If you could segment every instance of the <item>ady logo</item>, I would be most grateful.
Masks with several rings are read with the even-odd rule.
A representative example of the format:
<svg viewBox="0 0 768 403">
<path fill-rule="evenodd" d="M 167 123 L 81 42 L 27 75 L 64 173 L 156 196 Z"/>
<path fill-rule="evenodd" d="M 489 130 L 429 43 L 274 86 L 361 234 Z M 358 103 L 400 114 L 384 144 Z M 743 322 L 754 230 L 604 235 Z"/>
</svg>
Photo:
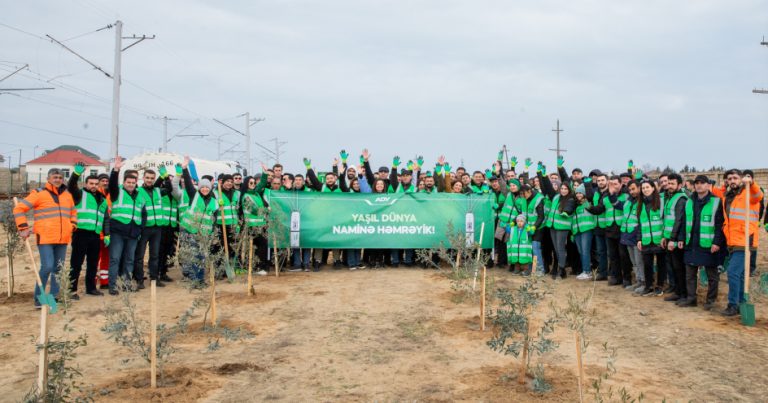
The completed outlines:
<svg viewBox="0 0 768 403">
<path fill-rule="evenodd" d="M 390 197 L 378 197 L 373 201 L 378 202 L 386 202 L 390 200 Z"/>
<path fill-rule="evenodd" d="M 375 205 L 393 205 L 397 202 L 398 198 L 397 197 L 387 196 L 378 196 L 372 200 L 366 199 L 363 201 L 367 204 L 372 206 Z"/>
</svg>

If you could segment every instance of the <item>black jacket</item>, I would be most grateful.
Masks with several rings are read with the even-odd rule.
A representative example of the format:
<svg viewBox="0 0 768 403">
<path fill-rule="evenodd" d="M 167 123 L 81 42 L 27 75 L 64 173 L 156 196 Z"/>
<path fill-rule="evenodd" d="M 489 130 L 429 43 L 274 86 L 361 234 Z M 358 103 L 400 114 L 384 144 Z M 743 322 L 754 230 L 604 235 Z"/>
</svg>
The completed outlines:
<svg viewBox="0 0 768 403">
<path fill-rule="evenodd" d="M 82 196 L 83 190 L 78 188 L 78 181 L 81 176 L 76 173 L 72 173 L 67 184 L 67 189 L 72 195 L 74 203 L 76 207 L 82 200 Z M 109 209 L 106 209 L 104 213 L 104 219 L 102 229 L 104 236 L 110 236 L 110 228 Z M 105 199 L 104 195 L 99 191 L 91 192 L 91 193 L 95 198 L 99 206 Z M 79 228 L 77 231 L 81 231 Z"/>
<path fill-rule="evenodd" d="M 716 197 L 712 193 L 708 193 L 705 197 L 699 199 L 698 194 L 694 193 L 690 196 L 693 203 L 693 216 L 685 218 L 691 220 L 692 225 L 690 242 L 686 245 L 684 255 L 684 264 L 692 266 L 697 266 L 713 267 L 722 264 L 723 254 L 719 253 L 712 254 L 710 248 L 702 248 L 699 243 L 700 237 L 700 222 L 702 207 L 707 204 L 712 197 Z M 715 232 L 713 244 L 719 246 L 722 251 L 726 250 L 726 241 L 723 229 L 724 220 L 723 209 L 720 207 L 715 210 Z"/>
<path fill-rule="evenodd" d="M 110 217 L 109 227 L 110 226 L 110 234 L 117 234 L 134 239 L 138 238 L 142 232 L 147 219 L 147 212 L 145 207 L 142 207 L 141 218 L 141 224 L 137 225 L 132 220 L 129 224 L 124 224 Z M 109 183 L 109 192 L 113 207 L 119 198 L 121 188 L 118 183 L 119 172 L 113 169 L 110 174 Z M 138 187 L 132 192 L 128 192 L 129 196 L 135 201 L 138 196 Z"/>
</svg>

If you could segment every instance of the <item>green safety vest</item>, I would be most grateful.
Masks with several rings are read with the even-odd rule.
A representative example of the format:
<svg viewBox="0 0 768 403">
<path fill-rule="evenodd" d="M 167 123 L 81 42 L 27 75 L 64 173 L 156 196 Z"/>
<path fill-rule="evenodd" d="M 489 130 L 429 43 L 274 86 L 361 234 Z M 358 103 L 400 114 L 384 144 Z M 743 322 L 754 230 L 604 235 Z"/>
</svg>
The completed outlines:
<svg viewBox="0 0 768 403">
<path fill-rule="evenodd" d="M 161 202 L 163 214 L 163 219 L 164 225 L 176 228 L 178 225 L 179 208 L 178 203 L 171 195 L 166 195 L 161 197 Z"/>
<path fill-rule="evenodd" d="M 560 194 L 557 194 L 552 200 L 552 202 L 547 220 L 547 226 L 556 230 L 570 230 L 572 226 L 572 221 L 571 217 L 564 217 L 560 215 L 559 208 Z"/>
<path fill-rule="evenodd" d="M 572 218 L 572 225 L 571 230 L 574 235 L 592 230 L 597 226 L 597 217 L 590 213 L 587 209 L 591 205 L 587 202 L 578 205 L 574 212 L 574 216 Z"/>
<path fill-rule="evenodd" d="M 411 182 L 406 190 L 405 188 L 404 190 L 404 185 L 402 184 L 399 185 L 396 190 L 395 190 L 391 184 L 389 185 L 388 189 L 388 193 L 414 193 L 418 190 L 417 189 Z"/>
<path fill-rule="evenodd" d="M 94 196 L 89 191 L 82 191 L 82 196 L 81 201 L 76 208 L 77 210 L 77 228 L 82 230 L 91 231 L 100 234 L 102 231 L 105 214 L 107 207 L 107 202 L 103 199 L 100 205 Z"/>
<path fill-rule="evenodd" d="M 506 200 L 509 196 L 501 192 L 497 193 L 494 192 L 494 198 L 493 209 L 497 216 L 498 216 L 502 209 L 505 204 Z"/>
<path fill-rule="evenodd" d="M 323 184 L 321 191 L 322 192 L 342 192 L 340 187 L 338 186 L 333 190 L 332 190 L 325 184 Z"/>
<path fill-rule="evenodd" d="M 644 247 L 652 244 L 661 245 L 661 241 L 663 233 L 663 220 L 662 211 L 658 210 L 647 211 L 645 204 L 643 203 L 642 205 L 639 223 L 641 232 L 641 242 Z"/>
<path fill-rule="evenodd" d="M 552 202 L 550 198 L 548 197 L 544 197 L 542 194 L 544 206 L 544 216 L 545 218 L 542 227 L 546 228 L 550 227 L 550 225 L 547 218 L 549 217 L 550 211 L 552 206 Z"/>
<path fill-rule="evenodd" d="M 137 225 L 141 225 L 143 200 L 139 194 L 134 200 L 120 184 L 118 200 L 112 203 L 111 214 L 111 218 L 123 224 L 128 224 L 133 222 Z"/>
<path fill-rule="evenodd" d="M 421 193 L 425 193 L 429 194 L 438 193 L 437 187 L 435 185 L 430 192 L 426 187 L 418 192 Z"/>
<path fill-rule="evenodd" d="M 138 189 L 138 198 L 141 198 L 147 212 L 147 220 L 145 225 L 149 227 L 167 225 L 164 221 L 161 193 L 159 188 L 152 188 L 151 196 L 143 186 Z"/>
<path fill-rule="evenodd" d="M 537 221 L 538 217 L 536 211 L 538 207 L 546 199 L 541 193 L 536 193 L 530 202 L 522 197 L 518 198 L 519 203 L 518 207 L 520 211 L 526 213 L 527 223 L 533 225 Z M 546 224 L 541 226 L 546 227 Z"/>
<path fill-rule="evenodd" d="M 264 202 L 259 194 L 255 193 L 245 193 L 243 196 L 243 212 L 245 224 L 248 227 L 257 227 L 266 225 L 265 210 Z"/>
<path fill-rule="evenodd" d="M 499 222 L 505 224 L 509 224 L 513 223 L 516 217 L 519 213 L 518 204 L 518 199 L 522 197 L 516 197 L 511 191 L 506 197 L 502 207 L 501 211 L 498 216 L 499 218 Z"/>
<path fill-rule="evenodd" d="M 238 223 L 237 211 L 238 209 L 238 204 L 240 197 L 240 191 L 235 189 L 231 201 L 225 194 L 221 195 L 224 203 L 223 208 L 224 223 L 228 226 L 237 225 Z M 222 224 L 222 218 L 221 214 L 216 217 L 216 224 Z M 217 190 L 214 194 L 218 200 L 220 196 Z"/>
<path fill-rule="evenodd" d="M 671 233 L 676 219 L 675 214 L 675 206 L 680 198 L 687 198 L 684 192 L 678 190 L 664 205 L 664 213 L 663 234 L 663 238 L 668 239 L 671 237 Z"/>
<path fill-rule="evenodd" d="M 637 210 L 637 202 L 629 200 L 625 202 L 623 208 L 623 217 L 622 224 L 620 230 L 623 233 L 632 233 L 638 225 Z"/>
<path fill-rule="evenodd" d="M 607 228 L 616 223 L 616 215 L 615 210 L 609 199 L 609 195 L 608 195 L 602 199 L 602 202 L 605 207 L 605 211 L 597 216 L 598 226 L 599 228 L 603 229 Z M 600 198 L 601 194 L 598 192 L 593 195 L 593 205 L 596 206 L 600 203 Z"/>
<path fill-rule="evenodd" d="M 532 262 L 532 243 L 528 232 L 517 227 L 513 227 L 511 231 L 509 239 L 507 243 L 507 251 L 508 263 L 513 264 L 526 264 Z"/>
<path fill-rule="evenodd" d="M 480 187 L 477 186 L 473 184 L 470 184 L 469 188 L 470 188 L 472 194 L 476 194 L 480 195 L 489 193 L 490 189 L 487 184 L 484 184 Z"/>
<path fill-rule="evenodd" d="M 203 199 L 198 193 L 194 197 L 191 204 L 185 210 L 181 218 L 181 225 L 188 233 L 197 233 L 199 229 L 205 230 L 205 233 L 209 233 L 213 232 L 213 216 L 218 207 L 216 198 L 212 196 L 206 206 Z"/>
<path fill-rule="evenodd" d="M 625 213 L 623 209 L 620 211 L 614 208 L 614 221 L 616 225 L 620 228 L 622 227 L 625 220 Z M 626 193 L 620 193 L 617 199 L 620 202 L 625 202 L 629 199 L 629 195 Z"/>
<path fill-rule="evenodd" d="M 703 248 L 709 248 L 712 246 L 716 230 L 715 225 L 715 218 L 716 212 L 719 207 L 720 201 L 719 197 L 711 195 L 709 200 L 702 208 L 700 214 L 699 237 L 699 245 Z M 694 216 L 693 207 L 693 200 L 688 199 L 686 203 L 686 245 L 690 244 Z"/>
</svg>

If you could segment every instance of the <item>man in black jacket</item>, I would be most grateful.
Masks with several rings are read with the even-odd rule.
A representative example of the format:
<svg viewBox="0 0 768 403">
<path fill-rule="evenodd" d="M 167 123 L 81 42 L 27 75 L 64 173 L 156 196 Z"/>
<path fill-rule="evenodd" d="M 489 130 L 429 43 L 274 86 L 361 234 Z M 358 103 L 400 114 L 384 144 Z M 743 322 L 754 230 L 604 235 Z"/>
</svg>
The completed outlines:
<svg viewBox="0 0 768 403">
<path fill-rule="evenodd" d="M 664 199 L 665 203 L 664 208 L 664 231 L 661 246 L 667 250 L 667 255 L 668 267 L 672 268 L 674 279 L 674 288 L 673 293 L 664 298 L 665 301 L 675 301 L 688 298 L 686 283 L 686 270 L 684 262 L 684 248 L 686 236 L 686 224 L 685 209 L 687 198 L 682 190 L 683 181 L 681 176 L 676 173 L 670 173 L 667 179 L 667 191 Z"/>
<path fill-rule="evenodd" d="M 79 299 L 76 292 L 83 262 L 86 261 L 86 273 L 85 278 L 86 294 L 97 296 L 104 295 L 96 286 L 96 279 L 101 243 L 101 233 L 109 244 L 109 214 L 105 206 L 106 200 L 104 196 L 99 190 L 99 177 L 95 175 L 87 176 L 85 183 L 85 189 L 79 189 L 78 182 L 85 168 L 82 163 L 78 163 L 68 181 L 67 189 L 72 195 L 74 203 L 78 211 L 78 220 L 79 226 L 72 235 L 72 251 L 70 261 L 71 268 L 70 275 L 70 290 L 72 294 L 72 299 Z M 93 200 L 95 200 L 96 211 L 88 211 L 93 204 Z M 94 221 L 86 224 L 86 220 Z M 83 216 L 88 213 L 88 217 Z"/>
<path fill-rule="evenodd" d="M 685 207 L 691 215 L 686 217 L 685 231 L 686 235 L 684 258 L 684 262 L 686 266 L 686 278 L 687 298 L 678 299 L 677 305 L 683 307 L 697 306 L 697 276 L 699 268 L 703 266 L 707 276 L 708 288 L 704 307 L 707 311 L 712 309 L 718 294 L 719 278 L 718 265 L 722 264 L 722 260 L 720 250 L 725 248 L 726 244 L 725 236 L 723 232 L 724 217 L 720 199 L 712 194 L 709 190 L 709 179 L 703 175 L 698 175 L 694 181 L 694 192 Z"/>
<path fill-rule="evenodd" d="M 110 258 L 109 281 L 109 295 L 118 295 L 117 286 L 117 276 L 122 275 L 126 281 L 126 287 L 131 291 L 136 291 L 130 284 L 130 275 L 133 271 L 136 246 L 146 220 L 146 208 L 142 205 L 137 189 L 137 175 L 126 173 L 121 187 L 118 183 L 119 173 L 123 163 L 121 157 L 117 156 L 114 166 L 110 174 L 109 185 L 109 191 L 112 208 L 109 222 L 110 234 L 109 254 Z"/>
</svg>

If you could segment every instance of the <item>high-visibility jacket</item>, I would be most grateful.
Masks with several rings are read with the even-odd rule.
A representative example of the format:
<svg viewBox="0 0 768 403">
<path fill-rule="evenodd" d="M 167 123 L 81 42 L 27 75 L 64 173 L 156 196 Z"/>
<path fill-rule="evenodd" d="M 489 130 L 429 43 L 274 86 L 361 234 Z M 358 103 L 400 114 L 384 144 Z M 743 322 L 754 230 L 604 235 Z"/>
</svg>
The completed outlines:
<svg viewBox="0 0 768 403">
<path fill-rule="evenodd" d="M 508 196 L 501 192 L 493 192 L 493 205 L 492 207 L 496 217 L 498 217 L 502 210 Z"/>
<path fill-rule="evenodd" d="M 672 235 L 672 232 L 675 222 L 677 219 L 675 212 L 675 207 L 679 200 L 682 199 L 688 200 L 686 194 L 681 190 L 672 195 L 669 199 L 665 201 L 664 208 L 664 217 L 663 238 L 670 239 Z"/>
<path fill-rule="evenodd" d="M 633 200 L 628 200 L 624 202 L 623 209 L 623 217 L 620 232 L 628 234 L 634 232 L 634 231 L 638 224 L 637 209 L 638 203 Z"/>
<path fill-rule="evenodd" d="M 265 208 L 264 202 L 259 194 L 254 192 L 255 193 L 245 193 L 243 196 L 243 213 L 245 225 L 248 227 L 257 227 L 266 225 Z"/>
<path fill-rule="evenodd" d="M 559 210 L 560 194 L 558 194 L 552 199 L 552 203 L 546 221 L 548 227 L 557 230 L 570 230 L 572 225 L 572 221 L 571 217 L 566 217 L 562 216 Z"/>
<path fill-rule="evenodd" d="M 237 215 L 238 205 L 240 198 L 240 190 L 235 190 L 231 199 L 224 193 L 222 196 L 217 190 L 214 193 L 217 199 L 221 197 L 224 203 L 223 208 L 224 212 L 223 215 L 225 220 L 224 222 L 227 226 L 238 225 L 238 219 Z M 216 224 L 222 224 L 222 218 L 221 214 L 216 217 Z"/>
<path fill-rule="evenodd" d="M 750 188 L 750 197 L 749 204 L 746 203 L 746 193 L 744 189 L 734 197 L 726 211 L 725 194 L 724 188 L 713 188 L 711 192 L 721 198 L 725 222 L 723 228 L 728 247 L 739 247 L 743 248 L 747 242 L 745 238 L 745 219 L 749 214 L 749 234 L 752 239 L 751 247 L 758 247 L 759 222 L 758 222 L 760 206 L 760 202 L 764 196 L 758 185 L 753 182 Z"/>
<path fill-rule="evenodd" d="M 647 210 L 644 202 L 641 207 L 641 212 L 639 222 L 641 237 L 641 242 L 644 247 L 652 244 L 657 245 L 661 245 L 661 241 L 663 233 L 663 210 Z"/>
<path fill-rule="evenodd" d="M 395 190 L 391 184 L 388 187 L 388 193 L 414 193 L 417 191 L 417 187 L 413 186 L 412 182 L 408 184 L 407 189 L 402 183 L 401 183 Z M 325 189 L 324 187 L 324 191 L 326 191 Z M 336 190 L 334 191 L 338 191 L 340 190 Z"/>
<path fill-rule="evenodd" d="M 500 224 L 507 225 L 514 225 L 515 218 L 521 213 L 518 209 L 518 199 L 522 198 L 522 196 L 515 196 L 511 191 L 506 197 L 500 212 L 498 216 Z"/>
<path fill-rule="evenodd" d="M 210 234 L 213 230 L 213 215 L 218 209 L 217 199 L 211 196 L 207 204 L 199 193 L 196 193 L 189 206 L 182 215 L 181 224 L 182 228 L 190 233 L 196 233 L 200 230 Z"/>
<path fill-rule="evenodd" d="M 477 186 L 473 184 L 469 184 L 469 189 L 471 194 L 476 194 L 478 195 L 487 194 L 491 191 L 487 184 L 484 184 L 480 186 Z"/>
<path fill-rule="evenodd" d="M 573 214 L 571 231 L 574 235 L 592 230 L 597 226 L 597 217 L 589 212 L 587 209 L 590 205 L 588 201 L 583 202 L 585 203 L 580 203 L 576 208 Z"/>
<path fill-rule="evenodd" d="M 543 197 L 544 211 L 544 220 L 542 224 L 542 227 L 546 228 L 550 227 L 550 225 L 547 218 L 548 218 L 552 207 L 552 202 L 550 198 L 542 196 Z"/>
<path fill-rule="evenodd" d="M 104 199 L 99 203 L 96 198 L 89 191 L 82 191 L 81 202 L 76 206 L 77 214 L 77 219 L 78 229 L 95 232 L 97 234 L 101 234 L 103 226 L 107 204 Z"/>
<path fill-rule="evenodd" d="M 611 202 L 608 194 L 601 198 L 601 193 L 595 193 L 593 197 L 592 203 L 595 207 L 601 202 L 605 207 L 605 211 L 597 216 L 598 226 L 599 228 L 604 229 L 616 224 L 620 226 L 621 222 L 617 222 L 617 215 L 616 210 Z M 619 200 L 627 198 L 626 194 L 619 194 Z"/>
<path fill-rule="evenodd" d="M 321 192 L 342 192 L 341 188 L 338 185 L 336 188 L 332 189 L 325 184 L 323 184 L 321 190 Z"/>
<path fill-rule="evenodd" d="M 26 198 L 20 200 L 13 210 L 15 221 L 18 228 L 22 230 L 28 227 L 26 214 L 29 210 L 33 210 L 33 216 L 34 220 L 33 231 L 38 237 L 38 244 L 68 244 L 71 240 L 73 225 L 77 223 L 77 216 L 72 196 L 66 189 L 65 184 L 57 188 L 47 182 L 45 187 L 33 190 Z"/>
<path fill-rule="evenodd" d="M 162 197 L 161 192 L 159 188 L 151 188 L 151 195 L 144 186 L 138 188 L 138 198 L 140 198 L 143 205 L 146 209 L 147 215 L 145 226 L 150 227 L 167 225 L 166 219 L 163 214 Z"/>
<path fill-rule="evenodd" d="M 548 199 L 540 193 L 536 193 L 530 201 L 522 197 L 518 198 L 518 208 L 520 212 L 526 214 L 527 221 L 530 225 L 534 225 L 538 221 L 537 209 L 540 204 Z M 547 225 L 543 225 L 544 227 Z"/>
<path fill-rule="evenodd" d="M 709 248 L 712 246 L 716 231 L 715 224 L 715 218 L 717 210 L 720 206 L 720 199 L 716 197 L 712 196 L 702 208 L 699 219 L 699 245 L 703 248 Z M 693 200 L 689 199 L 686 202 L 686 245 L 690 245 L 694 216 Z"/>
<path fill-rule="evenodd" d="M 526 264 L 532 262 L 532 241 L 527 231 L 516 226 L 511 229 L 510 236 L 507 245 L 507 251 L 508 263 L 513 264 Z"/>
<path fill-rule="evenodd" d="M 176 228 L 178 225 L 179 209 L 179 203 L 169 194 L 161 197 L 161 201 L 163 220 L 164 224 L 173 228 Z M 186 196 L 186 191 L 183 191 L 182 194 Z"/>
<path fill-rule="evenodd" d="M 120 184 L 118 200 L 113 201 L 110 218 L 127 225 L 132 222 L 137 225 L 141 225 L 142 219 L 143 198 L 138 194 L 134 199 Z"/>
</svg>

